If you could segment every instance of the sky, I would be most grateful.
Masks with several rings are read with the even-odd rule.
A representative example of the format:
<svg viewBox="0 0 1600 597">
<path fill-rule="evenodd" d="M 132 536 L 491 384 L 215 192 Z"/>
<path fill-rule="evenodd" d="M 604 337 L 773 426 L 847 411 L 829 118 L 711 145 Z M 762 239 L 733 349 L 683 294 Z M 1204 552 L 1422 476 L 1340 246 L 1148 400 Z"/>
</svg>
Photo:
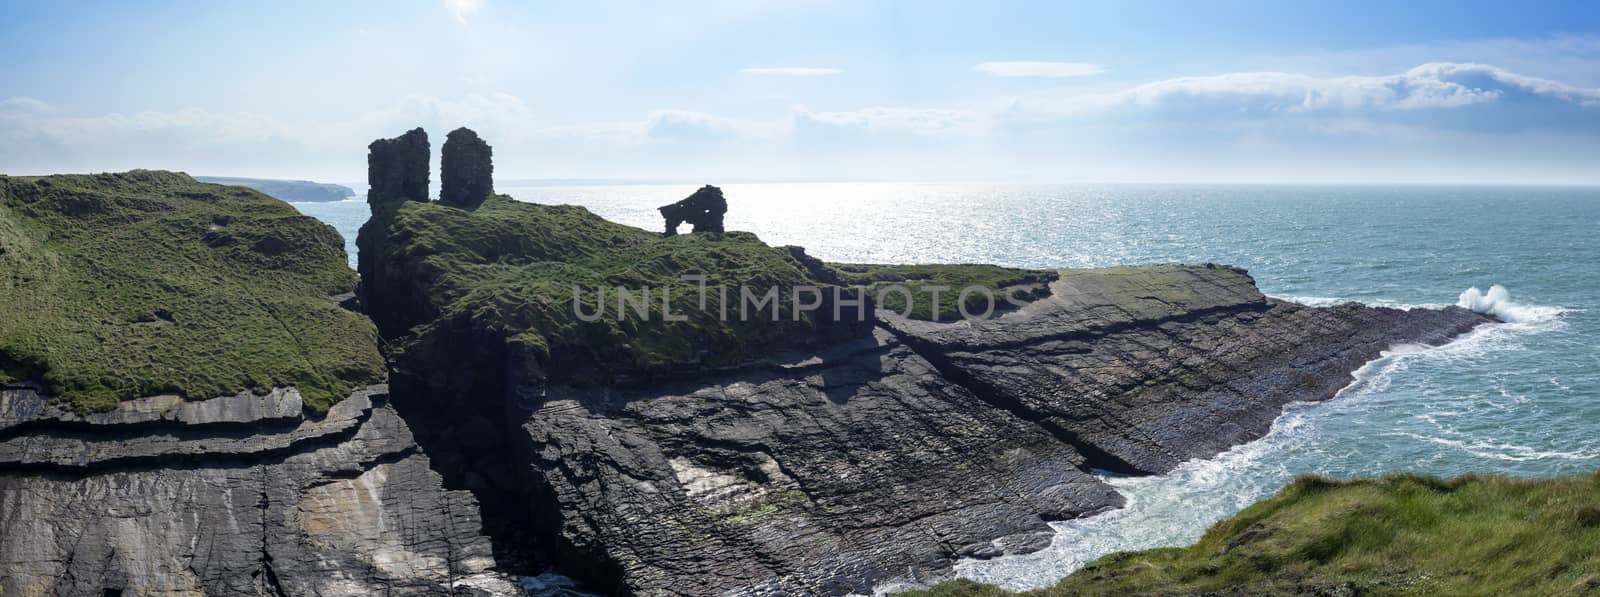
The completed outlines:
<svg viewBox="0 0 1600 597">
<path fill-rule="evenodd" d="M 13 175 L 157 168 L 204 174 L 362 182 L 367 143 L 422 125 L 439 147 L 449 129 L 469 125 L 494 146 L 497 178 L 694 181 L 827 180 L 1038 182 L 1362 182 L 1600 184 L 1600 5 L 1593 2 L 1363 1 L 1224 2 L 888 1 L 519 2 L 482 0 L 100 2 L 11 0 L 0 5 L 0 172 Z"/>
</svg>

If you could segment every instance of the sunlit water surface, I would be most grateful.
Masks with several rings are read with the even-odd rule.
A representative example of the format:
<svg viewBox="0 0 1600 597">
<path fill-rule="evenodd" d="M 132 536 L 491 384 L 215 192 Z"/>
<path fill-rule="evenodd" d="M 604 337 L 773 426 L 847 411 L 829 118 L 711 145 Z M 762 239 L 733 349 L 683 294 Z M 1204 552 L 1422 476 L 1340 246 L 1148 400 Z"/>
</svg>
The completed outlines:
<svg viewBox="0 0 1600 597">
<path fill-rule="evenodd" d="M 1037 553 L 958 564 L 958 574 L 1015 589 L 1045 586 L 1107 552 L 1191 543 L 1211 524 L 1274 492 L 1298 474 L 1313 473 L 1345 478 L 1405 471 L 1452 475 L 1469 472 L 1538 475 L 1589 473 L 1600 467 L 1600 233 L 1600 188 L 1373 186 L 1052 186 L 810 183 L 726 185 L 728 229 L 753 231 L 770 244 L 800 244 L 822 260 L 850 262 L 985 262 L 1024 267 L 1090 267 L 1153 262 L 1216 262 L 1246 267 L 1266 294 L 1316 305 L 1348 300 L 1399 306 L 1451 304 L 1469 286 L 1505 285 L 1518 306 L 1508 311 L 1515 323 L 1483 329 L 1444 347 L 1422 350 L 1402 346 L 1360 370 L 1337 400 L 1289 408 L 1268 436 L 1211 459 L 1186 463 L 1166 476 L 1106 479 L 1128 498 L 1127 508 L 1086 519 L 1057 523 L 1053 546 Z M 694 185 L 522 188 L 499 189 L 522 201 L 579 204 L 608 219 L 652 229 L 662 226 L 656 207 L 689 195 Z M 351 243 L 367 212 L 363 201 L 296 205 L 336 226 Z"/>
</svg>

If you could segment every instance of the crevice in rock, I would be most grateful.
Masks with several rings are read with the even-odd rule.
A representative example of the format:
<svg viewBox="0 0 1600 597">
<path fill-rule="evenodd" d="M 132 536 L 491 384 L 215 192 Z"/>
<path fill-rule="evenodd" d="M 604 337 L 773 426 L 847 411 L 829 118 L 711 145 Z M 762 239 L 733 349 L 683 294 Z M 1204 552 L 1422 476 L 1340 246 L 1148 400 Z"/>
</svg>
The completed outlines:
<svg viewBox="0 0 1600 597">
<path fill-rule="evenodd" d="M 473 388 L 463 391 L 432 386 L 426 381 L 410 377 L 395 367 L 390 384 L 390 403 L 411 430 L 420 453 L 428 455 L 431 469 L 441 476 L 445 489 L 472 492 L 478 503 L 483 532 L 490 540 L 497 570 L 518 575 L 533 575 L 545 570 L 550 560 L 548 543 L 560 539 L 559 528 L 543 531 L 536 515 L 551 498 L 540 497 L 531 467 L 531 458 L 521 426 L 529 414 L 517 408 L 505 388 L 503 367 L 495 365 L 504 359 L 475 354 L 462 362 L 475 371 Z"/>
<path fill-rule="evenodd" d="M 277 597 L 287 597 L 287 593 L 284 589 L 272 565 L 273 558 L 270 553 L 269 545 L 270 523 L 269 519 L 270 511 L 270 502 L 267 473 L 266 468 L 261 468 L 262 484 L 258 505 L 261 515 L 260 565 L 265 588 Z"/>
</svg>

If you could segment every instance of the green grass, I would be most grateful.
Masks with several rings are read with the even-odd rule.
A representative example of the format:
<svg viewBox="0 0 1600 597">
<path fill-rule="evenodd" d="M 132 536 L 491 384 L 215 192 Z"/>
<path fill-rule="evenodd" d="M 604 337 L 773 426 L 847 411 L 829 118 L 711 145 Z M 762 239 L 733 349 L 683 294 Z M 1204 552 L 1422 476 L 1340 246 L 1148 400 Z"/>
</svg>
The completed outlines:
<svg viewBox="0 0 1600 597">
<path fill-rule="evenodd" d="M 961 319 L 961 291 L 969 287 L 981 287 L 991 294 L 973 292 L 966 296 L 966 311 L 975 315 L 983 313 L 988 307 L 988 296 L 994 296 L 996 311 L 1008 308 L 1004 290 L 1009 287 L 1026 286 L 1025 292 L 1020 292 L 1015 296 L 1023 302 L 1044 293 L 1043 285 L 1057 278 L 1055 272 L 1043 270 L 1028 270 L 981 264 L 893 265 L 860 264 L 829 264 L 846 284 L 865 286 L 872 297 L 883 297 L 878 308 L 900 313 L 906 313 L 907 295 L 898 291 L 882 292 L 886 287 L 898 285 L 910 291 L 911 305 L 908 318 L 924 320 L 953 321 Z"/>
<path fill-rule="evenodd" d="M 386 278 L 372 288 L 390 299 L 408 295 L 421 308 L 410 317 L 424 323 L 402 349 L 423 359 L 448 358 L 461 334 L 506 340 L 516 361 L 537 379 L 604 382 L 622 374 L 652 376 L 686 364 L 716 366 L 736 364 L 809 336 L 812 329 L 810 313 L 794 322 L 790 307 L 795 285 L 822 285 L 784 249 L 767 246 L 752 234 L 736 232 L 670 236 L 607 221 L 580 207 L 529 204 L 496 195 L 472 212 L 434 203 L 405 202 L 396 206 L 383 248 Z M 779 321 L 772 321 L 770 307 L 743 320 L 738 313 L 741 284 L 761 294 L 771 287 L 779 287 Z M 650 288 L 645 318 L 630 305 L 618 306 L 618 287 L 636 294 Z M 709 288 L 706 309 L 700 309 L 700 284 L 679 278 L 686 274 L 705 274 Z M 671 311 L 686 321 L 665 320 L 662 293 L 670 297 Z M 574 309 L 575 291 L 584 314 L 599 314 L 596 321 L 583 321 Z M 729 288 L 725 304 L 716 289 L 719 285 Z M 723 305 L 727 304 L 728 322 L 721 319 Z M 605 303 L 596 301 L 603 287 Z"/>
<path fill-rule="evenodd" d="M 110 409 L 120 400 L 166 393 L 197 399 L 296 385 L 312 411 L 323 410 L 357 386 L 382 380 L 383 366 L 370 321 L 337 307 L 328 296 L 353 289 L 355 283 L 336 231 L 281 202 L 245 188 L 199 183 L 179 172 L 135 171 L 120 174 L 0 177 L 0 380 L 43 382 L 56 401 L 79 413 Z"/>
<path fill-rule="evenodd" d="M 1376 480 L 1338 481 L 1303 476 L 1280 493 L 1215 526 L 1193 546 L 1114 554 L 1097 560 L 1054 586 L 1028 595 L 1309 594 L 1442 595 L 1585 595 L 1600 593 L 1600 474 L 1587 477 L 1528 479 L 1469 476 L 1451 480 L 1400 474 Z M 909 595 L 937 596 L 1008 594 L 970 581 L 955 581 Z"/>
</svg>

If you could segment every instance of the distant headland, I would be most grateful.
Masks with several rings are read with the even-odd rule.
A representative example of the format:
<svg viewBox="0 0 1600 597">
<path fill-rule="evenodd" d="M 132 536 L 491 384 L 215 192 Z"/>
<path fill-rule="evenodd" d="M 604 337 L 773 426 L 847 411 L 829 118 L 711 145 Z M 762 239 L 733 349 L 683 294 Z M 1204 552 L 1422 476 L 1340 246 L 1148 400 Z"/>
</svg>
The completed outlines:
<svg viewBox="0 0 1600 597">
<path fill-rule="evenodd" d="M 194 179 L 201 182 L 247 187 L 287 202 L 328 202 L 344 200 L 355 196 L 356 192 L 348 186 L 299 180 L 288 180 L 209 176 L 195 176 Z"/>
</svg>

